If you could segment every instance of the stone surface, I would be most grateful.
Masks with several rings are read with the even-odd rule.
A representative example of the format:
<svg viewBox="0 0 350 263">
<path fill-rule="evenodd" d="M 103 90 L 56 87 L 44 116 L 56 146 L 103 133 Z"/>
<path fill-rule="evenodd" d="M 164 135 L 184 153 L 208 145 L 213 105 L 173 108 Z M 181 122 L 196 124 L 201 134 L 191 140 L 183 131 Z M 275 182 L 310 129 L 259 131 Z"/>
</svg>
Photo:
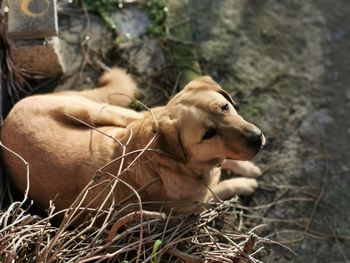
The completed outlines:
<svg viewBox="0 0 350 263">
<path fill-rule="evenodd" d="M 159 70 L 164 66 L 165 62 L 165 58 L 164 54 L 160 45 L 156 39 L 148 38 L 144 40 L 129 47 L 127 47 L 128 51 L 125 55 L 125 57 L 138 73 L 143 74 L 150 74 Z"/>
<path fill-rule="evenodd" d="M 261 127 L 267 137 L 268 145 L 255 160 L 264 169 L 264 175 L 259 180 L 261 187 L 248 201 L 250 206 L 255 206 L 254 212 L 243 211 L 244 222 L 249 229 L 259 224 L 267 224 L 266 230 L 260 233 L 286 245 L 296 251 L 296 256 L 281 247 L 264 245 L 266 250 L 261 252 L 259 259 L 266 262 L 348 262 L 350 257 L 349 231 L 350 227 L 349 214 L 350 186 L 349 167 L 350 153 L 348 144 L 350 127 L 349 78 L 350 59 L 348 51 L 350 36 L 347 26 L 350 22 L 350 2 L 345 0 L 334 2 L 324 0 L 309 1 L 225 0 L 220 1 L 202 0 L 167 0 L 169 6 L 178 5 L 177 11 L 169 7 L 169 12 L 175 12 L 172 16 L 178 19 L 179 23 L 175 24 L 177 31 L 184 27 L 185 20 L 192 28 L 192 38 L 195 43 L 204 73 L 211 75 L 225 88 L 229 91 L 240 104 L 240 113 L 246 118 Z"/>
<path fill-rule="evenodd" d="M 8 30 L 9 36 L 13 39 L 37 39 L 49 37 L 57 36 L 58 30 L 56 0 L 12 0 L 8 2 L 9 13 L 8 16 Z"/>
<path fill-rule="evenodd" d="M 121 41 L 127 41 L 138 38 L 142 36 L 146 33 L 151 22 L 146 13 L 138 8 L 137 6 L 128 6 L 121 9 L 111 14 L 111 18 L 117 26 L 116 30 Z"/>
<path fill-rule="evenodd" d="M 188 3 L 185 1 L 168 1 L 167 4 L 168 11 L 166 25 L 168 29 L 169 33 L 168 37 L 172 39 L 169 42 L 169 48 L 172 59 L 172 62 L 177 69 L 181 73 L 179 80 L 180 86 L 184 86 L 190 81 L 202 75 L 202 72 L 200 64 L 198 60 L 198 51 L 194 42 L 196 33 L 192 24 L 192 21 L 188 19 L 187 12 L 182 11 L 184 4 Z"/>
<path fill-rule="evenodd" d="M 42 74 L 46 76 L 54 76 L 61 75 L 64 71 L 63 62 L 60 54 L 59 47 L 60 49 L 59 38 L 55 37 L 47 40 L 22 40 L 14 41 L 11 47 L 12 56 L 15 62 L 19 67 L 24 69 L 30 73 L 34 73 Z"/>
<path fill-rule="evenodd" d="M 91 59 L 88 55 L 88 50 L 91 53 L 99 54 L 99 59 L 105 63 L 113 66 L 115 62 L 113 60 L 110 56 L 111 51 L 115 47 L 114 43 L 113 34 L 105 25 L 102 19 L 96 15 L 90 14 L 88 22 L 84 13 L 75 13 L 71 14 L 62 14 L 59 21 L 61 50 L 65 65 L 66 73 L 65 81 L 54 90 L 59 91 L 71 89 L 72 90 L 90 89 L 96 87 L 98 79 L 101 73 L 98 68 L 92 68 L 87 65 L 87 59 Z M 69 8 L 70 4 L 65 4 L 65 7 Z"/>
</svg>

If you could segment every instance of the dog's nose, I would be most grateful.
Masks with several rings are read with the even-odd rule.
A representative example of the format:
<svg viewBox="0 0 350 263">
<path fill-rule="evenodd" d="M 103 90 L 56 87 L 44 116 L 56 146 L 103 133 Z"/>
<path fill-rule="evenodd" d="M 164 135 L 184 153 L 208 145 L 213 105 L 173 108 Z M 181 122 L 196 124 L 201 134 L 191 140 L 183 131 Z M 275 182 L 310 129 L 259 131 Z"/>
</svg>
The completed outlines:
<svg viewBox="0 0 350 263">
<path fill-rule="evenodd" d="M 246 132 L 246 142 L 247 146 L 254 148 L 259 148 L 263 146 L 264 142 L 264 136 L 261 130 L 256 127 L 253 128 Z"/>
</svg>

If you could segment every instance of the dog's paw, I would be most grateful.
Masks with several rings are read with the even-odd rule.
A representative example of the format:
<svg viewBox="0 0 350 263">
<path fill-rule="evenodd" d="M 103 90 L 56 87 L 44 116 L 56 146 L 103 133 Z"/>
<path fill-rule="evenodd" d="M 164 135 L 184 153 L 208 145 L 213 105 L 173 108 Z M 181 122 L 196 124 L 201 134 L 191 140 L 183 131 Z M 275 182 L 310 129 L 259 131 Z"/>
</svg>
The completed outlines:
<svg viewBox="0 0 350 263">
<path fill-rule="evenodd" d="M 219 198 L 224 200 L 230 198 L 235 195 L 250 195 L 255 191 L 258 186 L 258 182 L 254 179 L 253 178 L 249 178 L 239 177 L 240 178 L 236 178 L 225 180 L 219 183 L 214 189 L 214 191 Z"/>
<path fill-rule="evenodd" d="M 242 176 L 251 177 L 257 177 L 263 174 L 260 168 L 251 162 L 247 161 L 242 165 L 244 166 L 242 170 L 243 170 Z"/>
<path fill-rule="evenodd" d="M 240 195 L 250 195 L 256 190 L 258 186 L 258 182 L 255 179 L 251 178 L 235 178 L 231 180 L 235 180 L 234 183 L 234 188 L 235 194 Z"/>
<path fill-rule="evenodd" d="M 250 161 L 243 161 L 229 160 L 225 160 L 222 165 L 222 169 L 226 169 L 230 170 L 236 174 L 246 177 L 257 177 L 261 175 L 262 173 L 261 169 Z"/>
</svg>

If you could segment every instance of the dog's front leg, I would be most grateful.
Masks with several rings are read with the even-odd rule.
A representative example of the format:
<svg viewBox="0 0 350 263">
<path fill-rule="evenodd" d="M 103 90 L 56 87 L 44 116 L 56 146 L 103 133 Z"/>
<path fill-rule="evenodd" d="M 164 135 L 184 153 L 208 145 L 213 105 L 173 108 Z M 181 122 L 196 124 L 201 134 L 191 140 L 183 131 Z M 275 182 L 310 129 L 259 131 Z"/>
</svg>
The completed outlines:
<svg viewBox="0 0 350 263">
<path fill-rule="evenodd" d="M 230 170 L 235 174 L 247 177 L 256 177 L 261 175 L 262 174 L 261 169 L 251 162 L 249 161 L 245 161 L 231 160 L 225 159 L 227 160 L 224 160 L 221 166 L 221 169 L 225 169 Z"/>
<path fill-rule="evenodd" d="M 234 179 L 230 179 L 219 182 L 214 188 L 213 190 L 217 197 L 218 197 L 222 200 L 228 199 L 235 195 L 249 195 L 253 193 L 258 186 L 258 184 L 256 180 L 252 178 L 232 178 Z"/>
</svg>

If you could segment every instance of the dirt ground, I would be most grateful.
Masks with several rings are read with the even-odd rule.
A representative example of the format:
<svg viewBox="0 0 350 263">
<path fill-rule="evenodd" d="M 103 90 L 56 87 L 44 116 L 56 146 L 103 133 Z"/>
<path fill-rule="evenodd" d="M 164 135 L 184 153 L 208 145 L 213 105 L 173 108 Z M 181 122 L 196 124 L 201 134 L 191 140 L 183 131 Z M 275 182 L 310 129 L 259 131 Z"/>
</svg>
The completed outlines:
<svg viewBox="0 0 350 263">
<path fill-rule="evenodd" d="M 195 56 L 203 73 L 211 75 L 239 101 L 241 108 L 241 114 L 262 128 L 269 143 L 255 160 L 264 170 L 259 189 L 253 196 L 242 200 L 249 208 L 241 210 L 247 228 L 262 224 L 257 233 L 277 241 L 291 248 L 295 254 L 280 245 L 269 245 L 261 252 L 261 259 L 265 262 L 349 262 L 350 254 L 350 163 L 349 139 L 350 135 L 350 119 L 348 115 L 350 108 L 350 2 L 346 0 L 331 1 L 321 0 L 300 1 L 294 0 L 279 1 L 275 0 L 190 0 L 167 1 L 169 34 L 174 37 L 172 41 L 193 47 Z M 170 62 L 167 58 L 164 43 L 155 38 L 141 36 L 146 32 L 141 30 L 149 21 L 136 11 L 115 19 L 122 30 L 133 31 L 129 27 L 123 28 L 120 21 L 132 21 L 135 17 L 139 17 L 133 28 L 137 28 L 135 35 L 127 36 L 131 39 L 120 45 L 119 53 L 110 54 L 114 41 L 112 34 L 98 16 L 75 13 L 66 6 L 60 13 L 60 34 L 68 73 L 58 90 L 70 88 L 82 88 L 94 85 L 100 70 L 92 56 L 88 62 L 85 55 L 90 51 L 111 66 L 111 61 L 118 61 L 118 65 L 126 67 L 137 79 L 145 94 L 145 102 L 150 105 L 159 104 L 174 93 L 174 82 L 163 80 L 157 84 L 158 74 L 167 74 Z"/>
<path fill-rule="evenodd" d="M 350 120 L 348 116 L 350 102 L 349 75 L 350 63 L 348 51 L 350 43 L 350 38 L 348 26 L 350 18 L 350 2 L 346 1 L 228 1 L 189 1 L 183 5 L 181 15 L 191 17 L 195 41 L 198 45 L 198 52 L 203 61 L 202 66 L 205 72 L 212 75 L 241 102 L 242 115 L 257 123 L 267 135 L 269 144 L 256 160 L 266 170 L 261 180 L 261 188 L 250 200 L 246 200 L 252 208 L 246 215 L 255 223 L 267 224 L 264 234 L 288 246 L 296 252 L 296 256 L 280 247 L 269 247 L 269 253 L 262 257 L 268 262 L 348 262 L 350 255 L 349 184 L 349 152 Z"/>
<path fill-rule="evenodd" d="M 280 247 L 271 247 L 263 258 L 268 262 L 348 262 L 350 255 L 349 184 L 349 163 L 350 152 L 347 144 L 350 134 L 350 120 L 348 116 L 350 102 L 349 75 L 350 63 L 348 51 L 350 43 L 349 28 L 350 2 L 346 1 L 228 1 L 189 1 L 183 5 L 180 14 L 192 18 L 193 39 L 198 45 L 198 51 L 204 72 L 212 75 L 241 102 L 242 115 L 257 123 L 267 135 L 269 144 L 256 160 L 266 170 L 260 182 L 261 188 L 247 203 L 253 208 L 245 215 L 255 223 L 266 224 L 265 234 L 293 249 L 297 255 L 292 254 Z"/>
</svg>

